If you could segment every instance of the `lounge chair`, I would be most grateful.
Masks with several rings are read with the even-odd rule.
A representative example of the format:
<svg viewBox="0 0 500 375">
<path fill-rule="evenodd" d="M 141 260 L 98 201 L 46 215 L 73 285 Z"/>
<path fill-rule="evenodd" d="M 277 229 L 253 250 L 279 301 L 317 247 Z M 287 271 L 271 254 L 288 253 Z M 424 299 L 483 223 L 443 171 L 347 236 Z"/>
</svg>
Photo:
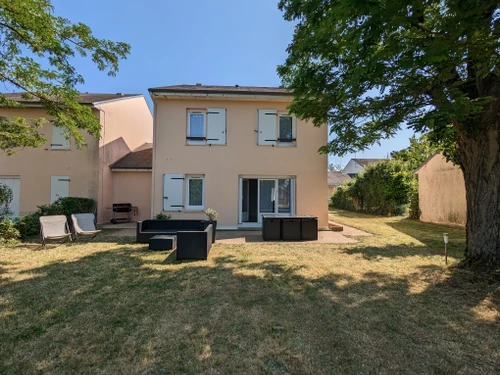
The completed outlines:
<svg viewBox="0 0 500 375">
<path fill-rule="evenodd" d="M 45 248 L 46 244 L 46 240 L 57 240 L 69 238 L 69 241 L 72 242 L 72 239 L 68 224 L 67 219 L 65 215 L 55 215 L 51 216 L 41 216 L 39 220 L 40 220 L 40 225 L 41 227 L 40 232 L 42 239 L 42 244 Z"/>
<path fill-rule="evenodd" d="M 71 215 L 71 217 L 73 224 L 74 231 L 76 239 L 77 239 L 79 235 L 85 236 L 86 235 L 92 236 L 92 240 L 102 231 L 96 228 L 96 227 L 94 214 L 90 213 L 85 213 L 83 214 L 75 214 Z"/>
</svg>

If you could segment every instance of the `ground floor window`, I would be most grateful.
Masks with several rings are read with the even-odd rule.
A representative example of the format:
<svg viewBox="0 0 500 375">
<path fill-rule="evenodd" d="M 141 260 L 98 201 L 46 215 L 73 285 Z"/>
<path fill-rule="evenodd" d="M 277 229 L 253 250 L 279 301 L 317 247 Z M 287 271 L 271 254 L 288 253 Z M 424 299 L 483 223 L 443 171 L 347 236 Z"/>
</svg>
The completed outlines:
<svg viewBox="0 0 500 375">
<path fill-rule="evenodd" d="M 186 209 L 191 210 L 204 210 L 204 176 L 186 176 Z"/>
</svg>

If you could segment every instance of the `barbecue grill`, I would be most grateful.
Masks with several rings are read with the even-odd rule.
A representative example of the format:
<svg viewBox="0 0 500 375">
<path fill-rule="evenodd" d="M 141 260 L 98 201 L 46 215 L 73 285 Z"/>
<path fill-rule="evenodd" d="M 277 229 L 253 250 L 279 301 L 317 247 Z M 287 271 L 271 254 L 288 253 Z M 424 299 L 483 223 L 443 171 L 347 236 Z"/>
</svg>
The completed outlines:
<svg viewBox="0 0 500 375">
<path fill-rule="evenodd" d="M 130 203 L 115 203 L 112 207 L 113 213 L 113 217 L 111 221 L 114 225 L 120 222 L 130 222 L 131 220 L 132 204 Z"/>
</svg>

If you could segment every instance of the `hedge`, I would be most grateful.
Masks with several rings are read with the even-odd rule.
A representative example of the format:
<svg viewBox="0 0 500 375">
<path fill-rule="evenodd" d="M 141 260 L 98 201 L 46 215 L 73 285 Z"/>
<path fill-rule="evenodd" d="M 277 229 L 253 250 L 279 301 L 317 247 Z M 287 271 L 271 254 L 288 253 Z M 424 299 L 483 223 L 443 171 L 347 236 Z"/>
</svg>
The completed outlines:
<svg viewBox="0 0 500 375">
<path fill-rule="evenodd" d="M 334 208 L 363 212 L 381 215 L 402 215 L 407 212 L 412 194 L 416 189 L 416 179 L 413 172 L 405 162 L 394 160 L 386 160 L 367 166 L 365 170 L 359 174 L 352 180 L 348 181 L 336 189 L 332 195 L 331 204 Z"/>
</svg>

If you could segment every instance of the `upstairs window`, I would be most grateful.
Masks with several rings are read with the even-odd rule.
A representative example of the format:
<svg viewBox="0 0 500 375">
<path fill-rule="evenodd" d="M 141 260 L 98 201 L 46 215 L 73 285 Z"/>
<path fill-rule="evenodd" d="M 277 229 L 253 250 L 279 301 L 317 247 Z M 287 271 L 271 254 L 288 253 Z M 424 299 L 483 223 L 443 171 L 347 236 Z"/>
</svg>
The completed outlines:
<svg viewBox="0 0 500 375">
<path fill-rule="evenodd" d="M 226 109 L 214 108 L 209 108 L 205 110 L 188 110 L 187 115 L 187 145 L 226 145 L 226 130 L 227 126 L 226 121 Z"/>
<path fill-rule="evenodd" d="M 275 110 L 258 110 L 258 137 L 257 144 L 260 145 L 283 146 L 296 146 L 296 119 L 286 113 L 279 113 Z"/>
<path fill-rule="evenodd" d="M 278 141 L 281 145 L 292 144 L 294 145 L 296 140 L 295 135 L 294 122 L 292 117 L 287 114 L 280 114 L 278 117 Z"/>
<path fill-rule="evenodd" d="M 204 144 L 206 141 L 206 111 L 188 111 L 188 121 L 187 138 L 188 144 Z"/>
<path fill-rule="evenodd" d="M 66 137 L 62 128 L 54 125 L 52 127 L 52 136 L 51 149 L 54 150 L 70 150 L 70 142 Z"/>
</svg>

